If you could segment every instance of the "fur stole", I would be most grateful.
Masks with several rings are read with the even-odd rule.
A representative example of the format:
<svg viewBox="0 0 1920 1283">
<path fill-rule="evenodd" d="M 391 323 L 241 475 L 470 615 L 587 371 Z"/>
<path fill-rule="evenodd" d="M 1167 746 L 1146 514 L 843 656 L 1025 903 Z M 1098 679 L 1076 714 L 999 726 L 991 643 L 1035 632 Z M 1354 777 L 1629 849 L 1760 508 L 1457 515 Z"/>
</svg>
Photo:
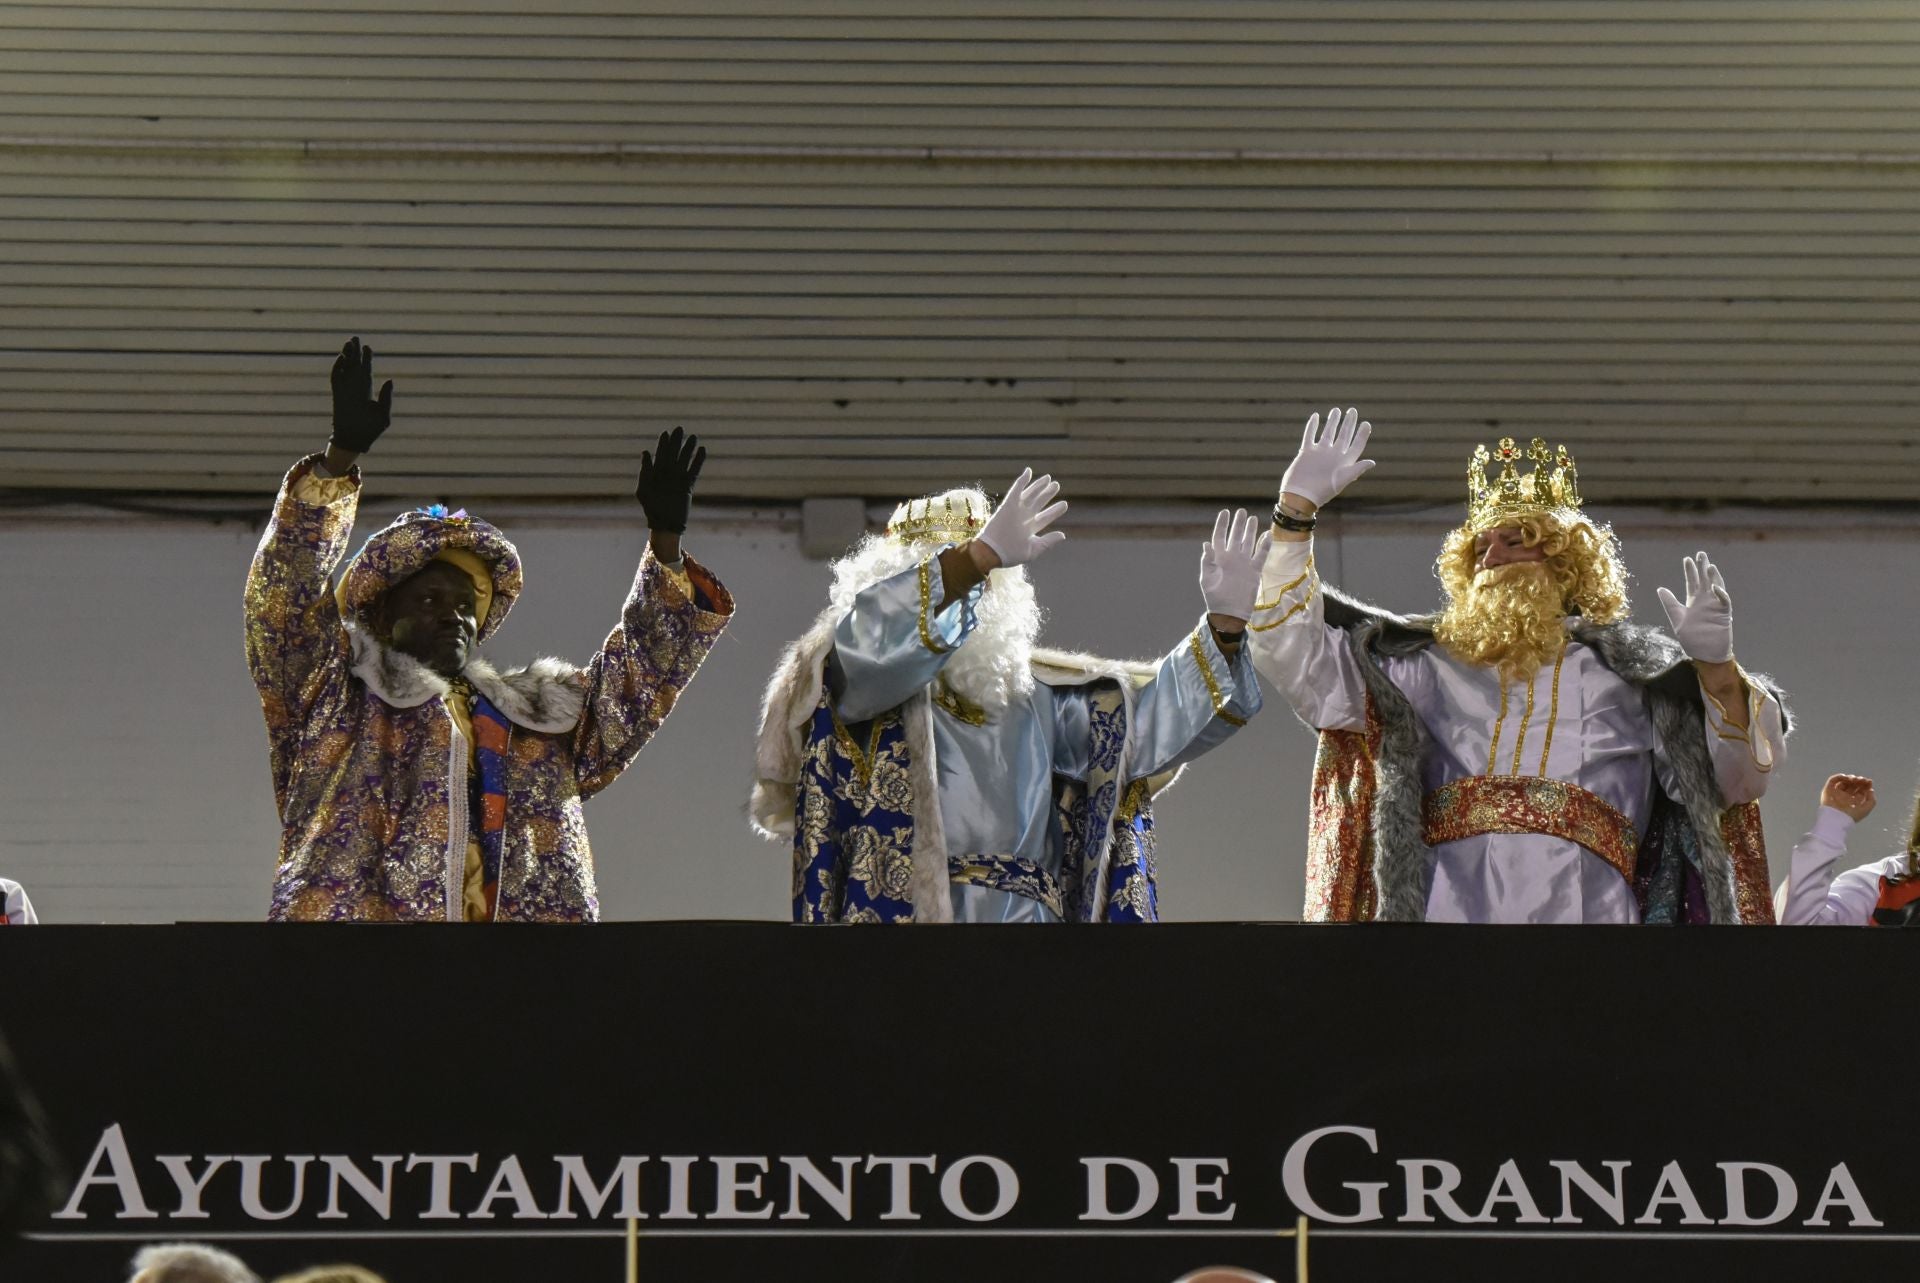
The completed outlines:
<svg viewBox="0 0 1920 1283">
<path fill-rule="evenodd" d="M 1432 616 L 1404 617 L 1376 609 L 1323 585 L 1326 623 L 1345 632 L 1379 719 L 1382 734 L 1373 820 L 1375 839 L 1374 876 L 1381 920 L 1416 921 L 1424 919 L 1429 869 L 1422 822 L 1424 788 L 1421 768 L 1430 737 L 1406 699 L 1379 668 L 1378 656 L 1408 656 L 1434 644 Z M 1677 796 L 1694 829 L 1711 919 L 1715 923 L 1739 923 L 1734 862 L 1722 835 L 1721 815 L 1728 807 L 1719 789 L 1706 738 L 1703 703 L 1697 679 L 1678 643 L 1661 631 L 1626 623 L 1603 625 L 1577 623 L 1569 629 L 1572 638 L 1593 649 L 1610 671 L 1644 691 L 1653 726 L 1665 749 Z M 1783 731 L 1789 724 L 1784 696 L 1775 682 L 1751 673 L 1749 679 L 1782 703 Z"/>
<path fill-rule="evenodd" d="M 565 660 L 542 657 L 523 667 L 502 672 L 477 655 L 469 660 L 462 675 L 510 721 L 527 729 L 547 733 L 567 733 L 578 725 L 585 699 L 582 670 Z M 450 692 L 448 681 L 421 662 L 383 643 L 363 628 L 349 624 L 350 670 L 373 694 L 394 708 L 413 708 Z"/>
</svg>

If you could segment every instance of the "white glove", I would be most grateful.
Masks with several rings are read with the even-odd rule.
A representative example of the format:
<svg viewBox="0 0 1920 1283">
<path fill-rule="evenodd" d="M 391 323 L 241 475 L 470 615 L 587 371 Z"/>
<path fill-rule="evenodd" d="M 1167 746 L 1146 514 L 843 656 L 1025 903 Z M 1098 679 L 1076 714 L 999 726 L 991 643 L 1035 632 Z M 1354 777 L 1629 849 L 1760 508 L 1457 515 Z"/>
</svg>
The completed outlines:
<svg viewBox="0 0 1920 1283">
<path fill-rule="evenodd" d="M 976 539 L 997 555 L 1002 566 L 1011 567 L 1029 563 L 1067 536 L 1063 531 L 1041 532 L 1069 509 L 1065 501 L 1049 504 L 1059 492 L 1061 486 L 1048 475 L 1033 480 L 1031 468 L 1026 468 L 1012 484 Z"/>
<path fill-rule="evenodd" d="M 1281 485 L 1281 493 L 1294 493 L 1323 507 L 1356 479 L 1375 466 L 1375 461 L 1361 457 L 1370 438 L 1371 424 L 1357 419 L 1357 409 L 1347 408 L 1343 422 L 1337 407 L 1328 411 L 1324 433 L 1317 435 L 1321 417 L 1316 413 L 1307 420 L 1299 451 L 1285 473 Z"/>
<path fill-rule="evenodd" d="M 1204 544 L 1200 566 L 1200 586 L 1209 612 L 1244 621 L 1249 620 L 1257 599 L 1262 569 L 1271 541 L 1271 532 L 1258 532 L 1259 521 L 1242 509 L 1230 513 L 1224 509 L 1218 514 L 1210 543 Z"/>
<path fill-rule="evenodd" d="M 1667 614 L 1673 634 L 1689 658 L 1700 662 L 1719 663 L 1733 658 L 1731 601 L 1720 572 L 1711 562 L 1705 551 L 1683 560 L 1687 598 L 1683 606 L 1666 587 L 1657 588 L 1657 594 Z"/>
</svg>

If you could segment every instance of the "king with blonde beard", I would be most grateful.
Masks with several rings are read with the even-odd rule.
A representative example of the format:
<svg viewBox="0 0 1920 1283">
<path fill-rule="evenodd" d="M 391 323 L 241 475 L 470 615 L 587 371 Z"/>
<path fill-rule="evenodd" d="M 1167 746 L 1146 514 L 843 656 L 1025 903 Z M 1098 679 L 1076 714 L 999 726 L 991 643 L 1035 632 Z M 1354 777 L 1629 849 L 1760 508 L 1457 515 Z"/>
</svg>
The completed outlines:
<svg viewBox="0 0 1920 1283">
<path fill-rule="evenodd" d="M 1400 618 L 1346 597 L 1320 582 L 1311 539 L 1319 509 L 1374 465 L 1364 454 L 1372 429 L 1352 409 L 1309 418 L 1299 451 L 1283 480 L 1249 641 L 1255 664 L 1320 738 L 1311 803 L 1305 917 L 1310 920 L 1419 920 L 1468 922 L 1731 923 L 1773 920 L 1756 802 L 1784 753 L 1786 715 L 1778 690 L 1734 661 L 1730 594 L 1705 552 L 1685 560 L 1685 600 L 1659 589 L 1672 634 L 1632 625 L 1619 546 L 1610 529 L 1585 516 L 1572 455 L 1539 439 L 1477 447 L 1469 463 L 1467 520 L 1446 538 L 1435 566 L 1446 599 L 1437 615 Z"/>
<path fill-rule="evenodd" d="M 1026 470 L 995 508 L 979 490 L 961 489 L 899 505 L 881 536 L 868 538 L 834 566 L 830 603 L 809 632 L 789 647 L 765 694 L 750 811 L 757 832 L 793 847 L 793 915 L 797 922 L 1150 922 L 1158 919 L 1151 799 L 1185 764 L 1227 739 L 1261 707 L 1258 685 L 1242 644 L 1269 539 L 1247 513 L 1221 513 L 1202 552 L 1200 578 L 1207 611 L 1190 635 L 1154 664 L 1130 664 L 1036 648 L 1042 615 L 1024 567 L 1067 536 L 1048 528 L 1066 509 L 1057 483 Z"/>
</svg>

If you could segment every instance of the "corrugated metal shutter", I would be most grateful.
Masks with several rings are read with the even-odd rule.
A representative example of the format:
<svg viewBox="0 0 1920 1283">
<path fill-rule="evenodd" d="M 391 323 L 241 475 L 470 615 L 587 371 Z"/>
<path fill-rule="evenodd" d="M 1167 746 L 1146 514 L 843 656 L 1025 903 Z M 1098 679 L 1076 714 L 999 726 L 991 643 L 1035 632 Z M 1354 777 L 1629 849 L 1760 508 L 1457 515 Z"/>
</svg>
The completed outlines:
<svg viewBox="0 0 1920 1283">
<path fill-rule="evenodd" d="M 1032 462 L 1070 478 L 1076 497 L 1257 495 L 1270 489 L 1311 406 L 1357 401 L 1381 427 L 1367 499 L 1454 498 L 1472 440 L 1538 431 L 1574 445 L 1593 498 L 1920 499 L 1914 441 L 1920 17 L 1909 3 L 1427 1 L 959 3 L 932 17 L 896 0 L 568 3 L 557 15 L 520 0 L 407 0 L 383 6 L 21 4 L 0 9 L 0 406 L 0 463 L 12 485 L 257 493 L 326 431 L 326 363 L 347 332 L 374 341 L 403 417 L 376 457 L 383 487 L 473 495 L 610 496 L 626 488 L 641 438 L 674 421 L 715 435 L 709 496 L 894 495 Z"/>
</svg>

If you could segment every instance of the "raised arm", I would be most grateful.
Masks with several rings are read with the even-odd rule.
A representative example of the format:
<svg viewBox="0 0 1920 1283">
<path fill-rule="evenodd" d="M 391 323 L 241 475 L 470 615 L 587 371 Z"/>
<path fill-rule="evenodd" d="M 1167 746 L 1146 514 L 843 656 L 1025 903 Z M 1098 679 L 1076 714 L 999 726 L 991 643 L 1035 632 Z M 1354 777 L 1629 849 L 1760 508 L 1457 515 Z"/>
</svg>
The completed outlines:
<svg viewBox="0 0 1920 1283">
<path fill-rule="evenodd" d="M 972 632 L 980 586 L 995 569 L 1024 565 L 1065 539 L 1065 533 L 1046 529 L 1067 510 L 1066 502 L 1054 502 L 1061 486 L 1048 475 L 1034 480 L 1030 467 L 1017 477 L 977 537 L 861 590 L 835 628 L 834 649 L 828 660 L 827 679 L 839 716 L 848 721 L 864 721 L 904 702 L 931 682 Z"/>
<path fill-rule="evenodd" d="M 1343 418 L 1337 407 L 1328 412 L 1324 428 L 1317 413 L 1308 418 L 1297 455 L 1285 474 L 1274 513 L 1271 549 L 1267 555 L 1248 631 L 1253 664 L 1279 690 L 1301 720 L 1316 729 L 1362 729 L 1365 724 L 1365 686 L 1343 633 L 1325 625 L 1320 582 L 1314 562 L 1312 539 L 1319 509 L 1375 464 L 1364 456 L 1372 426 L 1349 407 Z"/>
<path fill-rule="evenodd" d="M 1243 641 L 1270 539 L 1259 528 L 1259 520 L 1240 510 L 1218 514 L 1211 539 L 1201 547 L 1200 583 L 1207 612 L 1190 635 L 1159 661 L 1151 678 L 1136 691 L 1129 733 L 1128 776 L 1143 779 L 1188 762 L 1228 739 L 1262 708 L 1262 696 Z M 1056 689 L 1055 770 L 1083 779 L 1090 740 L 1092 706 L 1086 687 Z"/>
<path fill-rule="evenodd" d="M 733 615 L 734 600 L 716 577 L 681 550 L 693 489 L 707 455 L 696 438 L 677 428 L 661 434 L 653 452 L 644 451 L 635 495 L 649 523 L 649 544 L 615 627 L 582 673 L 586 698 L 575 736 L 575 776 L 584 796 L 606 786 L 628 766 L 667 717 Z"/>
<path fill-rule="evenodd" d="M 301 460 L 288 473 L 249 569 L 244 598 L 248 665 L 260 694 L 270 739 L 276 792 L 282 793 L 295 761 L 300 730 L 329 678 L 339 680 L 345 666 L 346 638 L 329 579 L 345 553 L 356 511 L 360 482 L 354 463 L 390 425 L 392 382 L 388 382 L 377 399 L 371 396 L 373 350 L 350 338 L 332 367 L 333 429 L 326 453 Z"/>
<path fill-rule="evenodd" d="M 1880 871 L 1876 865 L 1849 870 L 1836 878 L 1832 872 L 1839 859 L 1847 854 L 1847 840 L 1852 829 L 1873 810 L 1876 802 L 1871 778 L 1835 774 L 1825 784 L 1813 827 L 1793 849 L 1785 901 L 1778 919 L 1781 925 L 1833 925 L 1860 926 L 1868 924 L 1878 899 Z"/>
<path fill-rule="evenodd" d="M 1721 793 L 1730 806 L 1755 801 L 1764 794 L 1774 769 L 1785 757 L 1784 711 L 1773 694 L 1748 679 L 1734 658 L 1730 596 L 1720 571 L 1702 550 L 1683 562 L 1686 598 L 1683 603 L 1666 587 L 1656 589 L 1677 641 L 1694 665 L 1704 698 L 1707 739 Z"/>
</svg>

